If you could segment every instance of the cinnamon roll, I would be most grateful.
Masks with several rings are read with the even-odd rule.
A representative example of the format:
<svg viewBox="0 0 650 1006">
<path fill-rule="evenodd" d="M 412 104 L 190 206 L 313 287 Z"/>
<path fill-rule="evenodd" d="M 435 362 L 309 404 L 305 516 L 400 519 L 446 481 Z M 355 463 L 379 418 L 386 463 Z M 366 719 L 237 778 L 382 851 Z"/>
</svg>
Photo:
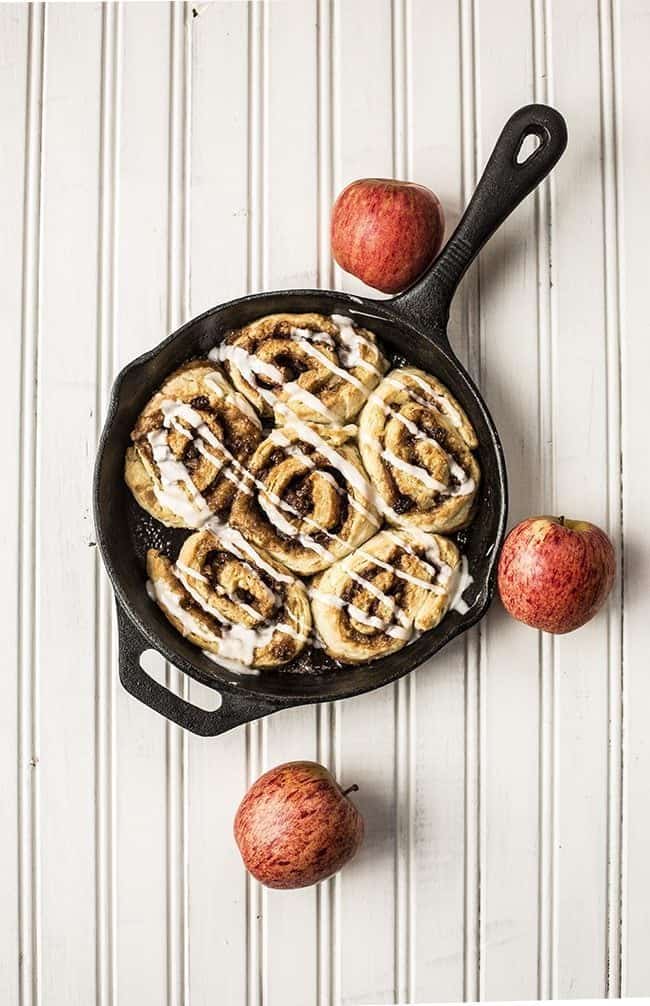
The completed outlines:
<svg viewBox="0 0 650 1006">
<path fill-rule="evenodd" d="M 309 591 L 316 634 L 326 651 L 335 659 L 348 664 L 360 664 L 398 651 L 424 631 L 430 630 L 439 624 L 456 595 L 462 569 L 461 558 L 455 545 L 446 538 L 421 532 L 384 530 L 315 578 Z"/>
<path fill-rule="evenodd" d="M 358 451 L 352 440 L 357 427 L 327 427 L 294 420 L 292 424 L 275 430 L 261 443 L 248 463 L 249 477 L 242 485 L 232 505 L 230 524 L 241 532 L 247 540 L 262 548 L 293 571 L 308 575 L 324 569 L 374 534 L 381 522 L 373 502 Z"/>
<path fill-rule="evenodd" d="M 232 387 L 221 372 L 208 360 L 195 360 L 183 366 L 169 377 L 143 410 L 131 434 L 133 445 L 126 452 L 125 479 L 138 503 L 164 525 L 178 527 L 200 527 L 214 514 L 221 516 L 226 514 L 241 479 L 242 466 L 262 439 L 261 423 L 249 402 Z"/>
<path fill-rule="evenodd" d="M 269 556 L 253 548 L 233 529 L 213 524 L 208 528 L 196 532 L 186 540 L 175 564 L 155 549 L 149 550 L 147 557 L 150 595 L 178 631 L 193 643 L 224 662 L 233 661 L 254 668 L 269 668 L 286 664 L 297 656 L 305 645 L 311 629 L 311 612 L 305 587 Z"/>
<path fill-rule="evenodd" d="M 305 421 L 322 424 L 344 424 L 356 417 L 371 390 L 378 385 L 387 368 L 387 364 L 376 343 L 374 334 L 357 326 L 347 317 L 335 315 L 328 317 L 312 314 L 280 314 L 264 317 L 228 335 L 224 342 L 210 353 L 210 358 L 222 362 L 234 386 L 252 403 L 262 416 L 272 418 L 280 425 L 293 415 Z"/>
<path fill-rule="evenodd" d="M 365 467 L 377 491 L 378 505 L 389 522 L 397 526 L 418 528 L 424 531 L 450 533 L 467 525 L 472 519 L 480 478 L 480 469 L 472 451 L 478 444 L 475 432 L 464 411 L 448 389 L 433 376 L 415 368 L 405 367 L 391 371 L 370 395 L 359 421 L 359 445 Z"/>
</svg>

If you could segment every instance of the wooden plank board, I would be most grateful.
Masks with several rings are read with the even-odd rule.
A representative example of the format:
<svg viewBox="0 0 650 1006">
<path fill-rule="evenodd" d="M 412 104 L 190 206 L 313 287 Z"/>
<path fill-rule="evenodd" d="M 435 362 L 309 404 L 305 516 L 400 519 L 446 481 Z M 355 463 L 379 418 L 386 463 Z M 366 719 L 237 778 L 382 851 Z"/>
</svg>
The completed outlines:
<svg viewBox="0 0 650 1006">
<path fill-rule="evenodd" d="M 590 2 L 553 6 L 550 30 L 554 44 L 550 71 L 554 97 L 570 124 L 572 141 L 555 175 L 557 208 L 553 228 L 555 341 L 553 382 L 554 416 L 555 505 L 565 514 L 608 526 L 608 465 L 615 462 L 607 456 L 607 405 L 604 250 L 602 177 L 598 152 L 601 143 L 598 11 Z M 556 873 L 554 994 L 560 996 L 603 996 L 606 991 L 607 877 L 608 621 L 604 613 L 578 632 L 556 639 L 555 748 L 556 775 L 554 852 Z"/>
<path fill-rule="evenodd" d="M 5 388 L 5 485 L 21 487 L 32 472 L 25 472 L 25 448 L 29 430 L 27 418 L 33 411 L 34 358 L 27 331 L 32 305 L 28 303 L 34 268 L 30 263 L 34 230 L 28 212 L 34 192 L 27 198 L 26 186 L 39 177 L 38 164 L 29 165 L 38 155 L 38 142 L 31 144 L 26 122 L 29 107 L 33 114 L 38 102 L 29 100 L 28 84 L 33 89 L 40 73 L 39 25 L 34 26 L 27 7 L 5 6 L 0 9 L 0 88 L 5 98 L 4 128 L 0 140 L 0 164 L 4 182 L 0 194 L 0 299 L 4 333 L 14 333 L 2 342 L 7 371 L 19 376 Z M 20 846 L 21 828 L 20 793 L 34 774 L 29 738 L 20 736 L 19 712 L 20 679 L 26 659 L 24 634 L 29 631 L 29 609 L 16 585 L 24 582 L 24 568 L 32 563 L 30 549 L 24 549 L 20 534 L 25 500 L 20 492 L 4 492 L 0 495 L 0 542 L 6 568 L 14 573 L 0 579 L 1 604 L 6 616 L 1 629 L 5 671 L 0 676 L 0 758 L 2 765 L 3 800 L 0 809 L 0 833 L 3 837 L 0 870 L 0 899 L 4 908 L 0 916 L 0 973 L 8 1001 L 18 1002 L 21 979 L 19 955 L 23 954 L 22 987 L 29 985 L 32 965 L 31 946 L 25 944 L 19 897 L 23 888 L 18 868 L 30 870 L 30 863 L 21 859 Z M 38 117 L 32 132 L 35 139 L 41 136 Z M 30 28 L 38 34 L 30 46 Z M 27 904 L 21 910 L 29 916 Z"/>
<path fill-rule="evenodd" d="M 39 416 L 37 490 L 37 539 L 42 570 L 38 579 L 38 628 L 40 732 L 40 829 L 45 837 L 41 855 L 41 978 L 43 999 L 82 1003 L 95 998 L 95 815 L 94 811 L 95 683 L 91 670 L 95 654 L 94 553 L 90 545 L 93 535 L 87 488 L 91 481 L 95 436 L 95 393 L 97 293 L 97 212 L 99 189 L 99 120 L 97 114 L 101 83 L 101 7 L 89 4 L 70 9 L 55 6 L 47 10 L 41 205 L 42 218 L 40 328 L 44 336 L 39 354 Z M 75 659 L 69 660 L 70 639 L 74 639 Z M 61 968 L 61 961 L 74 959 L 75 967 Z"/>
<path fill-rule="evenodd" d="M 395 687 L 346 701 L 338 708 L 338 743 L 340 780 L 346 787 L 357 781 L 361 788 L 354 798 L 366 821 L 366 840 L 357 858 L 341 876 L 334 952 L 340 977 L 340 996 L 343 1001 L 382 1003 L 395 1001 L 397 972 L 394 892 L 396 877 L 395 752 Z M 389 3 L 360 1 L 353 4 L 337 3 L 334 10 L 333 97 L 333 135 L 334 190 L 337 194 L 349 181 L 366 176 L 392 177 L 394 171 L 393 148 L 391 10 Z M 335 283 L 347 291 L 373 293 L 357 280 L 335 270 Z M 364 942 L 373 952 L 359 953 L 354 934 L 359 931 L 359 918 L 363 918 Z M 349 87 L 352 66 L 358 86 Z"/>
<path fill-rule="evenodd" d="M 3 422 L 7 484 L 0 525 L 9 576 L 3 577 L 5 674 L 0 676 L 0 752 L 2 756 L 0 976 L 7 999 L 22 1004 L 155 1002 L 354 1003 L 648 994 L 649 875 L 647 865 L 649 748 L 643 715 L 648 704 L 645 427 L 648 140 L 643 124 L 649 22 L 647 0 L 448 4 L 411 0 L 293 0 L 284 4 L 4 5 L 0 10 L 0 76 L 6 109 L 2 140 L 2 309 L 8 405 Z M 92 547 L 90 481 L 95 442 L 113 372 L 185 318 L 251 289 L 321 285 L 370 292 L 329 263 L 328 215 L 332 197 L 350 180 L 366 175 L 411 177 L 438 191 L 453 225 L 502 125 L 514 106 L 534 99 L 555 102 L 569 120 L 570 146 L 550 185 L 516 212 L 467 276 L 452 314 L 450 341 L 481 385 L 503 438 L 510 476 L 511 523 L 534 511 L 566 512 L 607 527 L 625 563 L 607 611 L 578 633 L 554 641 L 513 623 L 496 604 L 484 624 L 399 685 L 332 707 L 295 709 L 212 740 L 182 736 L 119 687 L 110 589 Z M 356 862 L 328 885 L 294 894 L 266 892 L 246 877 L 230 832 L 235 809 L 248 783 L 266 766 L 302 756 L 331 763 L 343 785 L 358 781 L 368 839 Z M 203 704 L 206 691 L 171 673 L 170 684 Z"/>
<path fill-rule="evenodd" d="M 637 1 L 619 6 L 614 23 L 615 94 L 616 100 L 616 160 L 619 200 L 619 277 L 620 331 L 622 342 L 623 525 L 625 538 L 624 631 L 623 661 L 624 667 L 624 785 L 623 850 L 622 995 L 645 996 L 650 988 L 650 961 L 647 950 L 650 927 L 650 867 L 647 852 L 650 835 L 650 820 L 648 816 L 648 780 L 650 776 L 650 741 L 645 714 L 650 705 L 647 644 L 648 552 L 645 542 L 650 487 L 643 433 L 643 424 L 638 421 L 647 397 L 647 375 L 650 371 L 650 353 L 643 329 L 650 249 L 648 245 L 649 226 L 645 176 L 650 147 L 647 130 L 639 129 L 638 99 L 647 75 L 647 55 L 650 31 L 647 5 Z"/>
<path fill-rule="evenodd" d="M 245 293 L 247 280 L 248 178 L 248 16 L 245 4 L 233 3 L 210 6 L 191 22 L 192 56 L 190 306 L 192 315 Z M 187 852 L 189 871 L 189 997 L 191 1002 L 245 1002 L 247 985 L 246 902 L 245 874 L 231 833 L 235 810 L 247 786 L 247 752 L 245 727 L 211 740 L 199 737 L 188 738 L 187 814 Z M 206 690 L 192 682 L 189 699 L 200 704 Z M 228 93 L 230 101 L 214 100 Z"/>
<path fill-rule="evenodd" d="M 497 1000 L 507 997 L 536 998 L 538 993 L 538 916 L 539 634 L 512 621 L 497 602 L 486 621 L 484 633 L 486 670 L 481 686 L 481 998 Z M 510 524 L 545 508 L 547 493 L 541 470 L 538 397 L 541 388 L 538 366 L 539 352 L 537 246 L 535 198 L 528 198 L 493 238 L 480 259 L 480 335 L 481 387 L 502 439 L 509 473 Z M 479 7 L 476 26 L 477 94 L 477 128 L 479 161 L 484 164 L 506 120 L 517 107 L 534 100 L 534 87 L 531 7 L 506 1 L 491 11 Z M 511 32 L 522 44 L 505 47 L 502 40 Z"/>
<path fill-rule="evenodd" d="M 465 844 L 465 647 L 460 641 L 439 654 L 413 675 L 415 767 L 412 845 L 414 849 L 411 950 L 414 973 L 410 993 L 414 1002 L 455 1000 L 463 997 L 464 979 L 465 876 L 462 852 Z M 433 5 L 424 0 L 411 5 L 406 25 L 407 78 L 407 176 L 437 192 L 445 209 L 448 233 L 458 221 L 462 206 L 461 82 L 459 74 L 460 10 L 451 5 Z M 458 342 L 458 316 L 453 319 L 452 341 Z M 430 59 L 434 48 L 438 58 Z"/>
<path fill-rule="evenodd" d="M 120 71 L 117 238 L 116 257 L 116 363 L 118 367 L 158 342 L 167 332 L 169 132 L 170 108 L 170 6 L 154 3 L 123 7 Z M 145 994 L 161 1003 L 168 994 L 167 899 L 166 841 L 167 835 L 166 723 L 118 687 L 116 709 L 116 867 L 117 997 L 127 1001 Z"/>
<path fill-rule="evenodd" d="M 318 286 L 318 74 L 316 20 L 316 3 L 300 0 L 265 6 L 259 27 L 263 67 L 263 250 L 262 287 L 268 290 Z M 285 892 L 269 892 L 264 901 L 265 929 L 264 958 L 265 977 L 265 1001 L 271 1006 L 293 1006 L 316 1001 L 318 986 L 318 891 L 312 887 L 287 898 Z M 266 723 L 265 769 L 292 759 L 317 759 L 317 708 L 310 706 L 273 715 Z M 290 52 L 290 69 L 286 64 Z"/>
</svg>

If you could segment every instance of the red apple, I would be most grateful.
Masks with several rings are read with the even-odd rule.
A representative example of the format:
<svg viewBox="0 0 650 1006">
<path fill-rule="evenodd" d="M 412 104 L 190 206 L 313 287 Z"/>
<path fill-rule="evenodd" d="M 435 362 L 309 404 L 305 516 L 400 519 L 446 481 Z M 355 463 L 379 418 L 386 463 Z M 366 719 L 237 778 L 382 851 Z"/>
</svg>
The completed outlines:
<svg viewBox="0 0 650 1006">
<path fill-rule="evenodd" d="M 501 599 L 507 611 L 516 619 L 536 628 L 555 634 L 570 632 L 588 622 L 603 605 L 612 587 L 616 565 L 614 549 L 607 535 L 593 523 L 539 515 L 522 521 L 507 536 L 500 558 L 498 570 L 498 583 Z"/>
<path fill-rule="evenodd" d="M 413 183 L 394 180 L 369 178 L 352 182 L 340 193 L 333 207 L 331 219 L 331 243 L 333 256 L 342 269 L 356 276 L 368 285 L 386 293 L 396 293 L 410 285 L 433 260 L 441 247 L 445 226 L 443 209 L 436 195 L 426 187 Z"/>
<path fill-rule="evenodd" d="M 363 838 L 364 829 L 363 818 L 350 800 L 327 769 L 320 764 L 308 761 L 296 761 L 280 765 L 263 774 L 249 789 L 238 808 L 234 824 L 234 835 L 246 868 L 259 881 L 267 887 L 283 889 L 300 888 L 314 884 L 332 875 L 356 854 Z"/>
</svg>

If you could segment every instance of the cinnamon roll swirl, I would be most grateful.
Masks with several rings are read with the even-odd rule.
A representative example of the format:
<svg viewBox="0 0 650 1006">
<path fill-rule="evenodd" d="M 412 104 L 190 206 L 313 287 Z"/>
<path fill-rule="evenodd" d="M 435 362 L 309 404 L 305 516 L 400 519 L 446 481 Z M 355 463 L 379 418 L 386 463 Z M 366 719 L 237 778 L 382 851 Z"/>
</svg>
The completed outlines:
<svg viewBox="0 0 650 1006">
<path fill-rule="evenodd" d="M 357 415 L 371 390 L 377 386 L 388 366 L 376 343 L 374 334 L 357 326 L 347 317 L 335 315 L 329 317 L 311 313 L 307 314 L 280 314 L 264 317 L 228 335 L 224 342 L 210 353 L 210 358 L 222 362 L 232 383 L 255 407 L 263 417 L 272 418 L 280 425 L 293 415 L 305 421 L 322 424 L 345 424 Z"/>
<path fill-rule="evenodd" d="M 469 524 L 472 518 L 480 479 L 480 469 L 472 451 L 478 444 L 475 432 L 462 408 L 447 388 L 433 376 L 415 368 L 405 367 L 391 371 L 371 394 L 361 414 L 359 426 L 359 445 L 365 467 L 377 491 L 378 505 L 390 523 L 404 527 L 415 527 L 427 532 L 451 533 Z"/>
<path fill-rule="evenodd" d="M 155 549 L 149 550 L 147 557 L 150 595 L 178 631 L 193 643 L 224 662 L 233 661 L 254 668 L 270 668 L 286 664 L 297 656 L 305 645 L 311 629 L 311 612 L 305 587 L 269 556 L 253 548 L 233 529 L 214 524 L 188 537 L 175 564 Z"/>
<path fill-rule="evenodd" d="M 242 485 L 233 503 L 229 522 L 257 547 L 262 548 L 293 571 L 308 575 L 324 569 L 374 534 L 381 522 L 368 492 L 369 488 L 358 451 L 351 438 L 356 434 L 356 427 L 326 427 L 295 420 L 292 424 L 275 430 L 260 445 L 248 463 L 249 477 Z"/>
<path fill-rule="evenodd" d="M 261 423 L 248 401 L 233 388 L 218 369 L 209 361 L 195 360 L 183 366 L 169 377 L 143 410 L 131 434 L 133 445 L 126 452 L 125 479 L 139 505 L 168 527 L 200 527 L 214 514 L 221 517 L 227 512 L 241 478 L 241 467 L 262 439 Z"/>
<path fill-rule="evenodd" d="M 348 664 L 360 664 L 398 651 L 421 633 L 437 626 L 446 613 L 455 595 L 461 572 L 461 558 L 455 545 L 446 538 L 421 532 L 385 530 L 316 577 L 309 591 L 316 634 L 327 652 L 335 659 Z"/>
</svg>

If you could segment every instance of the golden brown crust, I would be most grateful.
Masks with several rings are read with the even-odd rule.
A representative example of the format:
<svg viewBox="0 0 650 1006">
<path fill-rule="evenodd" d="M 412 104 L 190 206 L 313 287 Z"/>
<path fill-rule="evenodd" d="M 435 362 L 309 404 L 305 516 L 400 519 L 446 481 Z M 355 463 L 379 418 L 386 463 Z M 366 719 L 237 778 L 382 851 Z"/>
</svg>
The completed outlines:
<svg viewBox="0 0 650 1006">
<path fill-rule="evenodd" d="M 199 531 L 186 539 L 175 565 L 154 549 L 147 554 L 147 569 L 155 601 L 175 628 L 196 645 L 229 661 L 234 660 L 255 668 L 273 667 L 288 663 L 300 653 L 306 644 L 311 627 L 311 613 L 305 587 L 265 553 L 249 548 L 228 528 Z"/>
<path fill-rule="evenodd" d="M 280 426 L 292 415 L 310 423 L 345 424 L 356 417 L 371 390 L 376 387 L 388 366 L 378 347 L 373 333 L 352 324 L 350 319 L 337 316 L 330 317 L 312 314 L 278 314 L 265 317 L 229 334 L 217 353 L 234 387 L 249 399 L 262 416 L 273 419 Z"/>
<path fill-rule="evenodd" d="M 387 530 L 379 533 L 354 552 L 314 579 L 310 592 L 315 629 L 327 652 L 342 663 L 359 664 L 396 652 L 409 643 L 414 635 L 437 626 L 448 609 L 460 567 L 460 556 L 454 544 L 442 536 Z"/>
<path fill-rule="evenodd" d="M 300 424 L 298 429 L 291 425 L 275 431 L 259 445 L 248 466 L 252 477 L 239 491 L 231 508 L 230 523 L 255 545 L 263 548 L 289 568 L 304 575 L 310 575 L 327 567 L 371 536 L 382 523 L 374 505 L 360 489 L 358 484 L 365 485 L 365 475 L 358 451 L 351 438 L 357 429 Z"/>
<path fill-rule="evenodd" d="M 370 397 L 360 417 L 359 442 L 364 465 L 380 497 L 382 510 L 390 524 L 405 527 L 414 527 L 429 532 L 452 533 L 472 521 L 481 472 L 471 449 L 477 445 L 476 435 L 465 413 L 446 387 L 430 375 L 415 368 L 400 368 L 389 373 Z"/>
<path fill-rule="evenodd" d="M 133 447 L 128 450 L 125 463 L 125 480 L 140 505 L 167 526 L 184 527 L 200 526 L 212 512 L 221 517 L 226 515 L 241 477 L 241 467 L 261 440 L 261 425 L 249 403 L 235 391 L 220 371 L 209 361 L 197 360 L 186 364 L 171 375 L 147 404 L 138 419 L 132 433 Z M 156 459 L 156 441 L 150 438 L 158 438 L 162 454 L 177 465 L 175 475 L 186 473 L 186 478 L 170 486 L 165 484 L 165 470 Z"/>
<path fill-rule="evenodd" d="M 307 645 L 313 618 L 328 654 L 343 663 L 359 664 L 399 650 L 420 633 L 436 626 L 446 612 L 460 576 L 460 556 L 454 544 L 432 532 L 452 533 L 472 521 L 481 472 L 472 452 L 479 443 L 468 417 L 446 387 L 426 372 L 405 366 L 390 373 L 373 334 L 336 315 L 284 314 L 265 317 L 233 333 L 205 359 L 189 361 L 169 376 L 138 417 L 125 458 L 125 480 L 138 504 L 167 527 L 202 528 L 186 540 L 175 564 L 154 549 L 146 556 L 151 592 L 171 623 L 191 642 L 234 666 L 275 667 L 290 663 Z M 265 438 L 259 413 L 277 427 Z M 308 589 L 294 574 L 313 578 Z M 343 424 L 359 414 L 359 427 Z M 401 530 L 381 530 L 384 520 Z"/>
</svg>

